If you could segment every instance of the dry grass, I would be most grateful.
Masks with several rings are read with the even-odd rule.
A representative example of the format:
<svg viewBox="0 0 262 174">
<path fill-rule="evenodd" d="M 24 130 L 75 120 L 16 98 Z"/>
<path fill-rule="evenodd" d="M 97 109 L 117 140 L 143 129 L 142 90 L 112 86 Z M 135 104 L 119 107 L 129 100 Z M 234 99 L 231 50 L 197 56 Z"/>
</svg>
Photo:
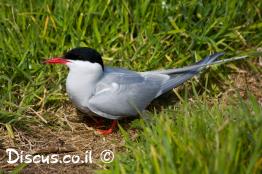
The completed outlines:
<svg viewBox="0 0 262 174">
<path fill-rule="evenodd" d="M 108 166 L 100 161 L 100 154 L 103 150 L 108 149 L 112 150 L 117 155 L 118 152 L 123 151 L 125 142 L 119 130 L 107 136 L 102 136 L 96 133 L 97 120 L 86 116 L 75 109 L 71 103 L 66 103 L 57 110 L 54 110 L 53 108 L 42 111 L 45 113 L 35 113 L 35 116 L 40 115 L 45 115 L 46 118 L 40 118 L 41 122 L 47 122 L 32 125 L 31 123 L 28 129 L 20 129 L 16 128 L 14 132 L 14 138 L 10 137 L 5 128 L 0 126 L 0 155 L 1 153 L 0 167 L 6 171 L 12 170 L 19 164 L 6 164 L 7 156 L 4 149 L 9 148 L 14 148 L 21 151 L 24 151 L 29 154 L 58 154 L 62 156 L 66 154 L 74 154 L 82 156 L 84 155 L 86 150 L 92 150 L 93 162 L 92 164 L 34 164 L 30 164 L 23 169 L 23 173 L 52 173 L 56 172 L 63 173 L 81 173 L 85 172 L 92 173 L 98 169 L 106 169 Z M 230 75 L 229 83 L 224 87 L 225 89 L 217 98 L 222 103 L 226 104 L 229 98 L 235 98 L 239 94 L 244 98 L 248 96 L 248 92 L 256 96 L 262 106 L 262 73 L 249 73 L 249 71 L 243 69 Z M 133 139 L 134 141 L 137 136 L 137 130 L 130 129 L 129 124 L 130 120 L 123 120 L 120 123 Z"/>
<path fill-rule="evenodd" d="M 55 111 L 47 111 L 55 117 L 62 123 L 62 122 L 66 125 L 55 128 L 54 127 L 41 124 L 36 125 L 32 125 L 27 129 L 15 129 L 14 138 L 11 138 L 4 129 L 2 126 L 0 137 L 2 137 L 0 149 L 0 154 L 4 156 L 0 161 L 0 168 L 1 168 L 7 171 L 14 169 L 18 164 L 13 165 L 6 163 L 7 159 L 7 155 L 3 149 L 14 148 L 19 151 L 23 151 L 29 154 L 58 154 L 62 156 L 66 154 L 79 155 L 83 158 L 87 150 L 92 150 L 93 164 L 72 164 L 68 165 L 64 164 L 30 164 L 22 171 L 25 173 L 52 173 L 56 172 L 65 173 L 80 173 L 89 171 L 91 173 L 97 169 L 105 169 L 107 166 L 100 161 L 100 154 L 104 149 L 109 149 L 115 152 L 121 151 L 124 144 L 120 132 L 116 130 L 115 132 L 107 136 L 103 136 L 96 133 L 94 125 L 97 125 L 96 120 L 91 120 L 93 119 L 83 117 L 83 114 L 78 112 L 71 104 L 67 104 Z M 134 136 L 136 134 L 134 130 L 127 131 Z"/>
</svg>

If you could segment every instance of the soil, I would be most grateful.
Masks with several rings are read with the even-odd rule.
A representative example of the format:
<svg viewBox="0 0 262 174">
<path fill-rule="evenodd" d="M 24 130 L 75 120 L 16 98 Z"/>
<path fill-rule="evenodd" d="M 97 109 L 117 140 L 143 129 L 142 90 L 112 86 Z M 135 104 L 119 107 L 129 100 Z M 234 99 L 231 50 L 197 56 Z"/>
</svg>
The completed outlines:
<svg viewBox="0 0 262 174">
<path fill-rule="evenodd" d="M 62 157 L 65 155 L 78 155 L 84 158 L 88 150 L 92 150 L 92 163 L 68 164 L 29 164 L 23 168 L 22 173 L 93 173 L 94 171 L 108 168 L 109 164 L 101 162 L 100 154 L 104 150 L 111 150 L 116 155 L 120 152 L 125 150 L 124 145 L 125 143 L 119 130 L 115 130 L 112 134 L 105 136 L 98 134 L 95 130 L 99 128 L 99 120 L 88 117 L 77 111 L 69 101 L 57 110 L 53 109 L 49 109 L 45 111 L 45 115 L 52 115 L 54 119 L 52 120 L 58 122 L 57 127 L 52 123 L 37 124 L 31 125 L 25 129 L 21 128 L 14 128 L 14 138 L 6 131 L 6 127 L 0 125 L 0 167 L 4 172 L 4 173 L 14 169 L 19 164 L 9 164 L 6 162 L 8 159 L 5 149 L 10 148 L 14 148 L 19 152 L 24 151 L 24 154 L 38 154 L 45 155 L 58 154 Z M 250 91 L 257 98 L 262 106 L 262 73 L 250 73 L 246 70 L 239 70 L 238 72 L 230 75 L 231 81 L 226 86 L 220 98 L 223 102 L 227 101 L 228 96 L 236 95 L 237 90 L 243 98 L 247 97 Z M 130 128 L 129 127 L 131 120 L 124 120 L 119 122 L 133 139 L 137 138 L 138 131 Z"/>
</svg>

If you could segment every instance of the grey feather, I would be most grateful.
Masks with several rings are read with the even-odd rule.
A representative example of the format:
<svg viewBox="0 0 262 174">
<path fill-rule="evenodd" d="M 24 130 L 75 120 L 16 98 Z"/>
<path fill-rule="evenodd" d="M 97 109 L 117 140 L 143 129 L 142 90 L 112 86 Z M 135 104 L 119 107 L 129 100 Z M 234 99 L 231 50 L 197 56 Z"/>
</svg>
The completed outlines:
<svg viewBox="0 0 262 174">
<path fill-rule="evenodd" d="M 141 112 L 149 105 L 152 100 L 173 88 L 177 87 L 200 72 L 202 70 L 210 65 L 227 62 L 244 58 L 244 56 L 240 57 L 217 61 L 216 60 L 218 57 L 223 55 L 223 53 L 217 53 L 207 57 L 193 65 L 181 68 L 173 69 L 142 72 L 136 72 L 124 69 L 105 67 L 104 72 L 99 65 L 88 62 L 74 62 L 69 64 L 70 70 L 66 84 L 68 93 L 70 98 L 77 107 L 82 111 L 86 113 L 90 113 L 90 111 L 96 115 L 111 119 L 119 119 L 128 116 L 136 116 L 140 112 Z"/>
<path fill-rule="evenodd" d="M 154 98 L 155 98 L 171 89 L 176 87 L 184 82 L 201 71 L 205 67 L 193 67 L 182 73 L 175 73 L 169 70 L 156 73 L 157 72 L 143 72 L 139 73 L 123 69 L 115 68 L 106 68 L 103 78 L 97 83 L 94 94 L 89 100 L 88 104 L 88 108 L 98 115 L 108 118 L 112 119 L 116 119 L 120 118 L 124 116 L 135 116 L 146 108 Z M 224 54 L 218 53 L 207 57 L 195 64 L 196 65 L 208 64 L 212 63 L 215 59 Z"/>
<path fill-rule="evenodd" d="M 217 53 L 213 54 L 196 63 L 197 66 L 190 66 L 183 69 L 184 70 L 180 72 L 169 70 L 157 72 L 163 74 L 167 74 L 171 76 L 171 78 L 164 83 L 163 83 L 159 92 L 157 96 L 161 95 L 166 92 L 173 88 L 174 88 L 180 85 L 197 74 L 203 69 L 210 64 L 215 61 L 218 57 L 223 55 L 225 53 Z M 203 67 L 200 65 L 206 65 Z M 200 67 L 196 67 L 199 65 Z M 175 68 L 174 70 L 176 70 Z"/>
<path fill-rule="evenodd" d="M 160 74 L 138 73 L 126 70 L 120 69 L 121 70 L 109 68 L 105 72 L 103 78 L 97 83 L 95 92 L 93 96 L 89 100 L 88 106 L 92 111 L 101 116 L 112 119 L 117 119 L 121 117 L 128 116 L 136 116 L 139 112 L 143 111 L 156 96 L 163 82 L 170 78 L 168 75 Z"/>
</svg>

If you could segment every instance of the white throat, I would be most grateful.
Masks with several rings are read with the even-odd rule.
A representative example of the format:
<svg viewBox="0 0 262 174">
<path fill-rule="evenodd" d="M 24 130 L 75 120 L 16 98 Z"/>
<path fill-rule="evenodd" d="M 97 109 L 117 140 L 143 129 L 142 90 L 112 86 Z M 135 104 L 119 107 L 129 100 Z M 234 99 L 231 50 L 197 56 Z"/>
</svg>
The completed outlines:
<svg viewBox="0 0 262 174">
<path fill-rule="evenodd" d="M 76 106 L 81 106 L 85 105 L 85 103 L 92 95 L 95 89 L 95 87 L 97 83 L 103 75 L 103 71 L 101 65 L 97 63 L 93 63 L 86 61 L 72 61 L 66 65 L 69 67 L 69 73 L 66 80 L 66 89 L 69 96 L 69 97 Z"/>
</svg>

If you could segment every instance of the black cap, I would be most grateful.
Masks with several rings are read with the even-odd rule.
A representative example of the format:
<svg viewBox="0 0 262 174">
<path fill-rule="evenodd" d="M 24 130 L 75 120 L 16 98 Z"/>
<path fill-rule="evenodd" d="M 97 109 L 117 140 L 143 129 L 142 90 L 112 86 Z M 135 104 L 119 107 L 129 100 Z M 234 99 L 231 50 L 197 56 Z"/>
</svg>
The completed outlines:
<svg viewBox="0 0 262 174">
<path fill-rule="evenodd" d="M 63 57 L 70 60 L 75 60 L 88 61 L 92 63 L 97 63 L 101 65 L 103 70 L 104 70 L 103 60 L 102 59 L 100 54 L 94 49 L 86 47 L 80 47 L 72 49 L 71 50 L 65 53 Z"/>
</svg>

